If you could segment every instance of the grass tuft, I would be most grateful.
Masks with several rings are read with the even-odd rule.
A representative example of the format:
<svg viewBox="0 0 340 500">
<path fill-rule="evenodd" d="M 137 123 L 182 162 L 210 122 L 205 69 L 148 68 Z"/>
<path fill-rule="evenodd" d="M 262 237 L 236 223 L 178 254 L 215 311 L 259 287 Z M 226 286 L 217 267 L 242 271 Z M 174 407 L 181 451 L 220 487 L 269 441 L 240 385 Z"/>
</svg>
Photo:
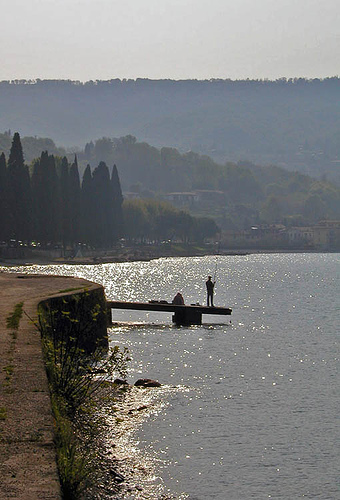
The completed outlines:
<svg viewBox="0 0 340 500">
<path fill-rule="evenodd" d="M 22 314 L 23 302 L 16 304 L 13 313 L 9 315 L 6 319 L 6 325 L 8 329 L 11 329 L 18 330 L 20 321 Z"/>
</svg>

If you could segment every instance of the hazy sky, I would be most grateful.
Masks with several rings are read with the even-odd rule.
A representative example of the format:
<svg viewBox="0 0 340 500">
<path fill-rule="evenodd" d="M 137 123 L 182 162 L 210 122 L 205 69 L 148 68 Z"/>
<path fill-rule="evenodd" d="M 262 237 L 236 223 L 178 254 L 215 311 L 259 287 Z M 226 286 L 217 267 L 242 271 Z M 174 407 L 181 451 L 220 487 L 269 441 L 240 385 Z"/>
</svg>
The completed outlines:
<svg viewBox="0 0 340 500">
<path fill-rule="evenodd" d="M 193 78 L 268 78 L 273 79 L 285 76 L 321 77 L 340 75 L 340 0 L 0 0 L 1 13 L 0 44 L 0 79 L 73 79 L 80 80 L 142 77 L 155 79 L 166 78 L 180 79 Z"/>
</svg>

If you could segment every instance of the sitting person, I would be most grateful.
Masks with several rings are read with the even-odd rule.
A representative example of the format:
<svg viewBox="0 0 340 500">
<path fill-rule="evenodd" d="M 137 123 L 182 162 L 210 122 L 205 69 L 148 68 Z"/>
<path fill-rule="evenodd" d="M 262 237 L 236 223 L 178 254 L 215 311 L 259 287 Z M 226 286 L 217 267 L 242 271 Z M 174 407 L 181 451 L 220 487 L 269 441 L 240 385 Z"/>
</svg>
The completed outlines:
<svg viewBox="0 0 340 500">
<path fill-rule="evenodd" d="M 178 292 L 172 301 L 172 304 L 179 305 L 184 305 L 184 299 L 181 293 L 179 292 Z"/>
</svg>

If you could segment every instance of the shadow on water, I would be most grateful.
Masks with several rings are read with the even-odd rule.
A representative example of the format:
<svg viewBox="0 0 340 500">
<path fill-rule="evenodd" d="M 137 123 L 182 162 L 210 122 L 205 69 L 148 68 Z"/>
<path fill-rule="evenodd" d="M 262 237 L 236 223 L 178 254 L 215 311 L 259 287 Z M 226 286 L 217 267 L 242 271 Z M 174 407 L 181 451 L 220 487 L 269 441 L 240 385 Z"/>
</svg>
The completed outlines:
<svg viewBox="0 0 340 500">
<path fill-rule="evenodd" d="M 146 329 L 154 331 L 160 330 L 163 331 L 169 331 L 169 332 L 185 330 L 186 331 L 192 331 L 209 330 L 213 329 L 220 330 L 232 328 L 233 326 L 231 321 L 227 323 L 216 323 L 212 322 L 206 323 L 202 323 L 202 325 L 180 326 L 174 324 L 160 323 L 152 323 L 140 321 L 141 322 L 131 321 L 115 321 L 110 326 L 110 330 L 114 330 L 120 328 L 124 328 L 132 330 L 141 330 Z"/>
</svg>

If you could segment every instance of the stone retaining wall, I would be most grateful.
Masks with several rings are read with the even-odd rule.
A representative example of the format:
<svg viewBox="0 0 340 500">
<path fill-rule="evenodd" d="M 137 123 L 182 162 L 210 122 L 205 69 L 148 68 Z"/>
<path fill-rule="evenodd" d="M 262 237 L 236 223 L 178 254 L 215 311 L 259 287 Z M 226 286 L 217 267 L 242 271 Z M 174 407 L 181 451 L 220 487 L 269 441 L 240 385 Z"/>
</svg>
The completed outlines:
<svg viewBox="0 0 340 500">
<path fill-rule="evenodd" d="M 54 424 L 50 401 L 50 397 L 42 351 L 40 333 L 31 322 L 38 320 L 38 307 L 46 309 L 64 307 L 74 310 L 78 295 L 84 296 L 85 308 L 92 310 L 97 304 L 100 311 L 96 321 L 83 338 L 86 349 L 92 350 L 98 338 L 102 345 L 107 345 L 106 330 L 106 307 L 103 287 L 83 279 L 57 276 L 20 275 L 12 273 L 0 273 L 0 479 L 0 500 L 14 498 L 24 500 L 34 500 L 41 498 L 60 500 L 61 495 L 54 442 Z M 23 314 L 16 332 L 6 327 L 6 320 L 19 302 L 23 302 Z M 80 322 L 89 320 L 81 317 Z"/>
</svg>

